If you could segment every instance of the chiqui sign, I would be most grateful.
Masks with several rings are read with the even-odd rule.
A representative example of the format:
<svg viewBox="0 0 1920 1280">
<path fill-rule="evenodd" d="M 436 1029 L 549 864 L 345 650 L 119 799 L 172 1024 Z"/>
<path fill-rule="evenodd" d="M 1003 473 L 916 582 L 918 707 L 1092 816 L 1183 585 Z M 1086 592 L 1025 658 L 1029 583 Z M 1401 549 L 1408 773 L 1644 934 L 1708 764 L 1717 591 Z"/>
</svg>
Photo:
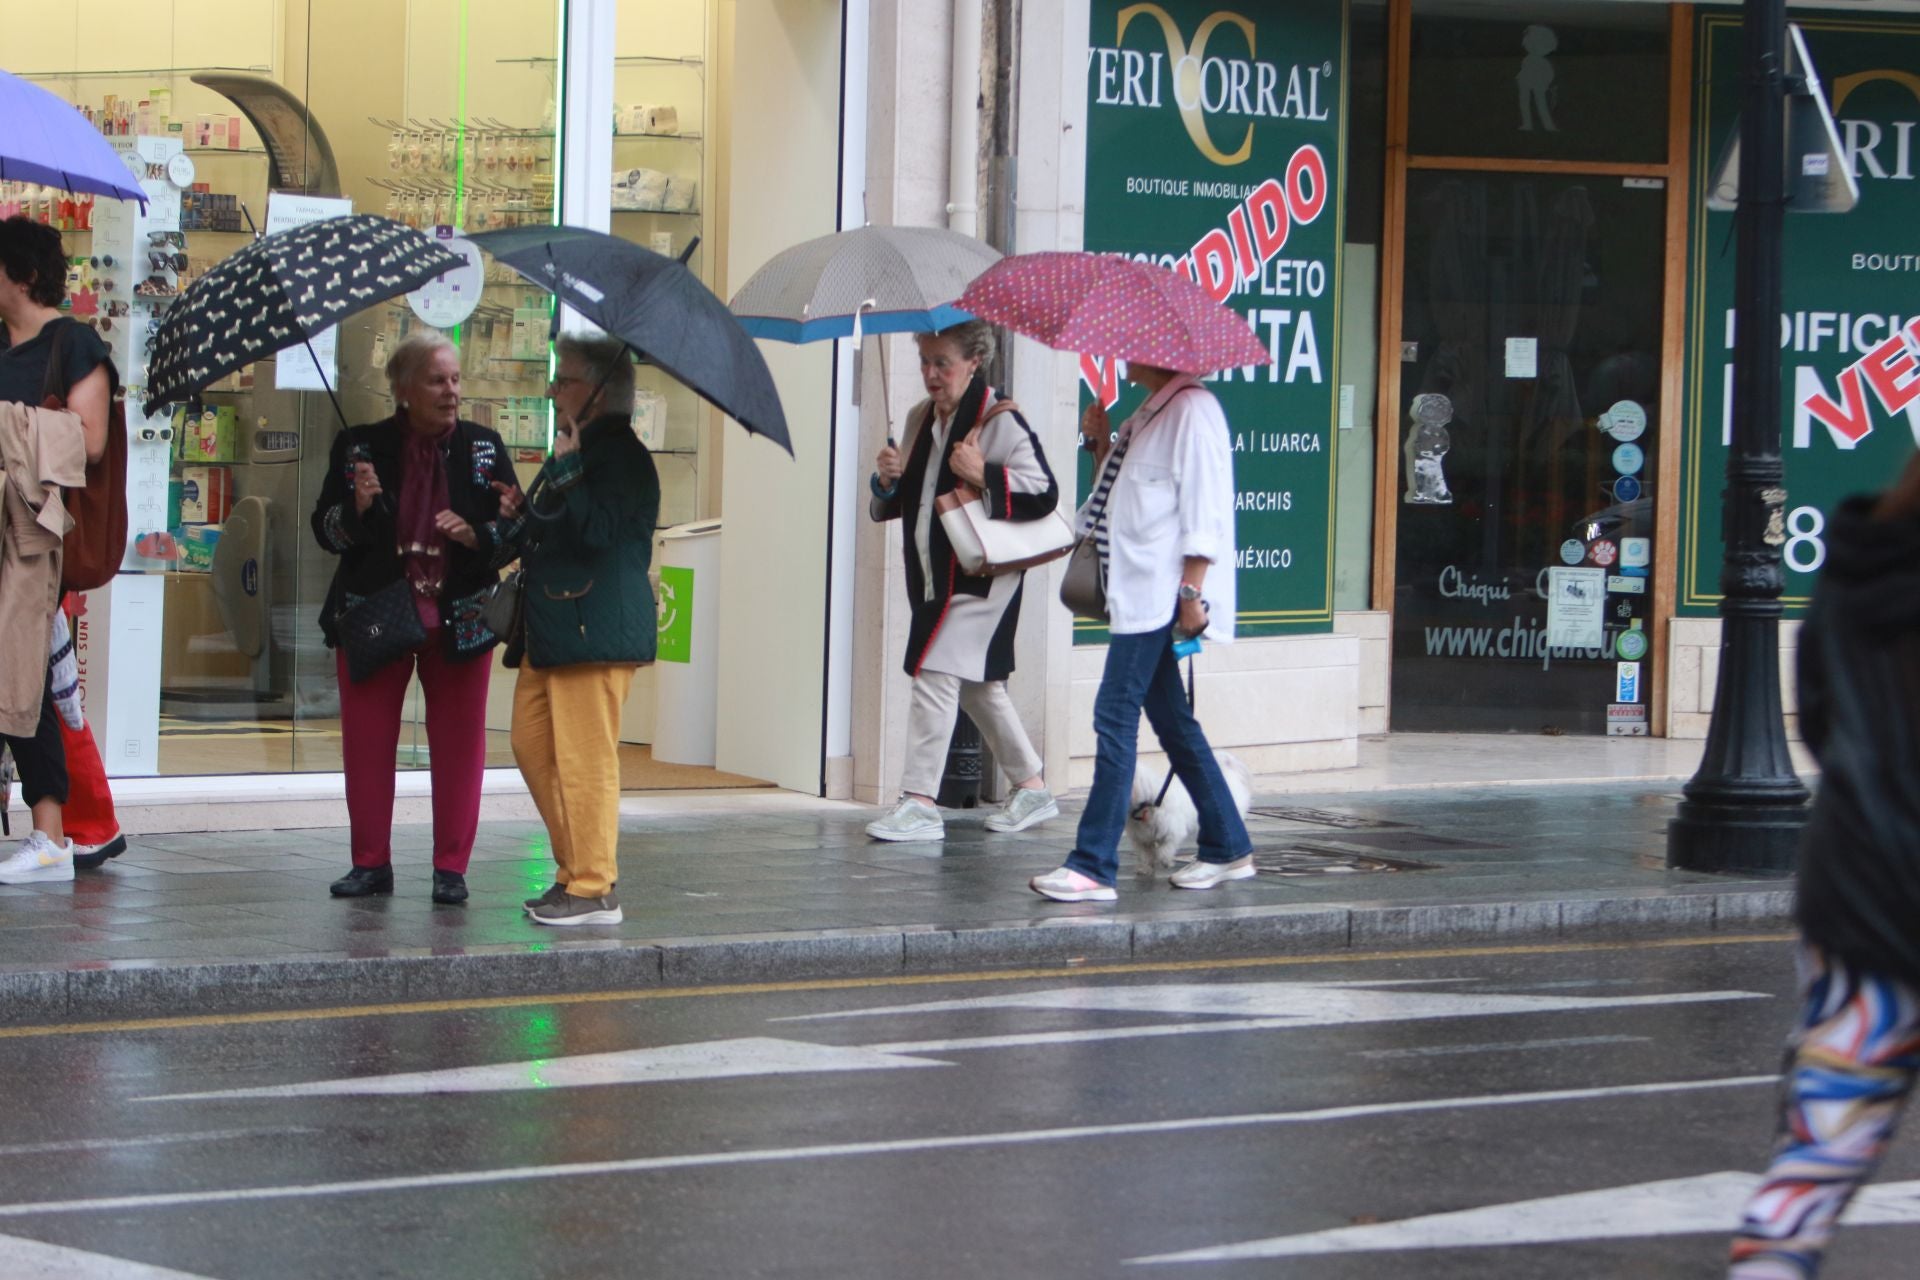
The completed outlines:
<svg viewBox="0 0 1920 1280">
<path fill-rule="evenodd" d="M 1328 629 L 1332 621 L 1331 572 L 1336 374 L 1346 49 L 1343 0 L 1267 0 L 1224 10 L 1211 3 L 1093 1 L 1087 76 L 1089 107 L 1085 248 L 1155 262 L 1187 275 L 1241 314 L 1269 351 L 1271 365 L 1224 371 L 1209 381 L 1229 419 L 1235 454 L 1240 634 L 1265 635 Z M 1116 424 L 1139 403 L 1142 393 L 1122 382 L 1120 368 L 1094 354 L 1081 360 L 1086 396 L 1113 407 Z M 1080 493 L 1091 482 L 1082 457 Z"/>
<path fill-rule="evenodd" d="M 1824 559 L 1826 519 L 1841 497 L 1887 484 L 1920 439 L 1920 259 L 1914 250 L 1913 228 L 1920 219 L 1920 157 L 1915 153 L 1920 109 L 1920 21 L 1896 18 L 1845 18 L 1810 14 L 1798 18 L 1861 192 L 1858 206 L 1847 215 L 1789 215 L 1785 231 L 1782 345 L 1782 436 L 1787 495 L 1781 525 L 1772 535 L 1783 548 L 1787 581 L 1784 603 L 1792 615 L 1805 605 Z M 1710 614 L 1719 600 L 1721 501 L 1732 413 L 1734 268 L 1731 213 L 1708 211 L 1696 194 L 1692 231 L 1688 409 L 1684 448 L 1680 612 Z M 1711 14 L 1699 19 L 1694 192 L 1704 191 L 1710 167 L 1736 126 L 1741 85 L 1741 24 L 1737 15 Z"/>
</svg>

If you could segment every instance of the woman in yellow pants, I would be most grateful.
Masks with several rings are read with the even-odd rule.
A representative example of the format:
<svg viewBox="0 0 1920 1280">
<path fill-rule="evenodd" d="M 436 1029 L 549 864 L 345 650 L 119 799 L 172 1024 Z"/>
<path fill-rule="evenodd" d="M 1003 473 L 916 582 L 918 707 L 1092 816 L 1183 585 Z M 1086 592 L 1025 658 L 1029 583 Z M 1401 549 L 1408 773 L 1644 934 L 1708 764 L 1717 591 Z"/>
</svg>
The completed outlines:
<svg viewBox="0 0 1920 1280">
<path fill-rule="evenodd" d="M 511 739 L 515 756 L 549 832 L 556 869 L 554 885 L 525 906 L 535 923 L 558 926 L 619 923 L 623 917 L 615 892 L 619 810 L 618 735 L 621 713 L 636 668 L 655 659 L 658 626 L 648 573 L 660 498 L 659 479 L 649 452 L 632 431 L 633 365 L 625 347 L 615 340 L 562 337 L 557 344 L 558 368 L 550 389 L 558 422 L 554 451 L 533 487 L 512 537 L 521 559 L 525 646 L 516 686 Z"/>
</svg>

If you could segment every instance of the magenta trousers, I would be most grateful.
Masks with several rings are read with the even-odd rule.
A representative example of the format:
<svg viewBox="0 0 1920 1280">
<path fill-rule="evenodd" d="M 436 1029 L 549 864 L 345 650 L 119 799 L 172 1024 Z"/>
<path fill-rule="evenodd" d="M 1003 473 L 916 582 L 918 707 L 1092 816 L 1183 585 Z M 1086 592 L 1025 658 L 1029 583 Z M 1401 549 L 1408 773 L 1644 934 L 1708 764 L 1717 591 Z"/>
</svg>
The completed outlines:
<svg viewBox="0 0 1920 1280">
<path fill-rule="evenodd" d="M 341 709 L 342 742 L 353 866 L 384 867 L 391 862 L 391 833 L 401 715 L 409 682 L 416 664 L 424 694 L 430 762 L 434 869 L 465 874 L 475 838 L 486 754 L 485 723 L 487 692 L 492 663 L 488 652 L 458 661 L 446 656 L 440 630 L 434 629 L 420 648 L 358 683 L 349 678 L 344 653 L 336 653 Z"/>
</svg>

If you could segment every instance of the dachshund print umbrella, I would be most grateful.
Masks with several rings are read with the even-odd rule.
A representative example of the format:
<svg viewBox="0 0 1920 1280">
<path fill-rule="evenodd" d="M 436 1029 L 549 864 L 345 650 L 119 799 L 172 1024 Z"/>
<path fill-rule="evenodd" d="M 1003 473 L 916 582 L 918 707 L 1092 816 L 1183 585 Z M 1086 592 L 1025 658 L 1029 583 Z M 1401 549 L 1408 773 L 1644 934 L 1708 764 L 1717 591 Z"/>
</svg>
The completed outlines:
<svg viewBox="0 0 1920 1280">
<path fill-rule="evenodd" d="M 375 215 L 354 214 L 308 223 L 258 240 L 230 256 L 197 280 L 167 312 L 150 345 L 146 411 L 188 398 L 231 371 L 312 338 L 352 313 L 414 289 L 464 263 L 464 259 L 418 231 Z"/>
</svg>

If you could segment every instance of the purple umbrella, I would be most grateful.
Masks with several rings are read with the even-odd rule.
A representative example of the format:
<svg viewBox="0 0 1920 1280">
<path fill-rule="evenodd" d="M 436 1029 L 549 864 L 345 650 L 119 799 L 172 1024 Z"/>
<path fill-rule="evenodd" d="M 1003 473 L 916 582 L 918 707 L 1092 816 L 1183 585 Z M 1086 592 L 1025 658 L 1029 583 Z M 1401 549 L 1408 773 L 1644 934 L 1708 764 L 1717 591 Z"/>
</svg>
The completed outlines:
<svg viewBox="0 0 1920 1280">
<path fill-rule="evenodd" d="M 72 105 L 41 88 L 0 69 L 0 180 L 36 183 L 77 193 L 83 192 L 141 201 L 144 207 L 146 198 L 131 170 L 103 135 Z"/>
</svg>

